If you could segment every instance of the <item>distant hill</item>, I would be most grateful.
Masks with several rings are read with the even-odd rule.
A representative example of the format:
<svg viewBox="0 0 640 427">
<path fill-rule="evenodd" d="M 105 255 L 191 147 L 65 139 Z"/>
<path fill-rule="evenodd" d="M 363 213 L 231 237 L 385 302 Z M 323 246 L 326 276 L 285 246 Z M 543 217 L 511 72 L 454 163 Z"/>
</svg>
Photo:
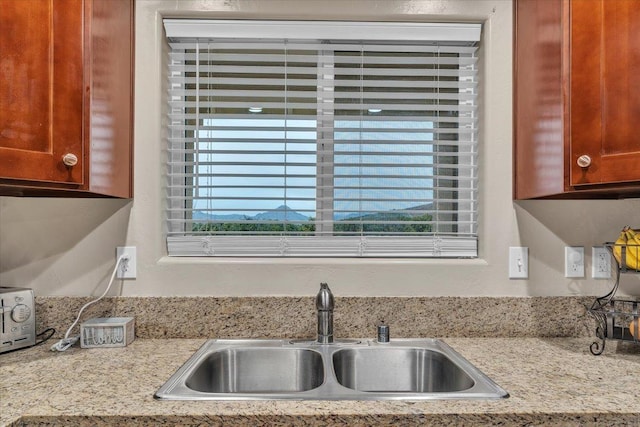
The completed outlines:
<svg viewBox="0 0 640 427">
<path fill-rule="evenodd" d="M 278 207 L 252 216 L 239 214 L 211 214 L 197 210 L 193 212 L 193 219 L 203 221 L 234 221 L 245 220 L 249 221 L 253 220 L 262 221 L 308 221 L 309 217 L 299 213 L 286 205 L 282 205 Z M 421 211 L 430 212 L 432 209 L 432 203 L 407 208 L 388 211 L 342 215 L 336 214 L 336 221 L 356 220 L 375 221 L 389 221 L 409 218 L 424 215 L 423 213 L 409 213 L 406 211 Z"/>
<path fill-rule="evenodd" d="M 234 220 L 253 219 L 250 217 L 245 215 L 237 214 L 225 214 L 221 215 L 215 214 L 210 214 L 200 211 L 193 211 L 192 218 L 195 220 L 217 220 L 215 221 L 224 220 Z"/>
<path fill-rule="evenodd" d="M 192 218 L 195 220 L 208 221 L 222 221 L 226 220 L 231 221 L 243 220 L 282 221 L 306 221 L 310 218 L 297 212 L 286 205 L 282 205 L 277 208 L 260 213 L 253 216 L 238 214 L 211 214 L 197 210 L 193 212 Z"/>
<path fill-rule="evenodd" d="M 292 221 L 306 221 L 310 218 L 297 212 L 285 205 L 278 206 L 278 208 L 254 215 L 253 219 L 258 220 L 274 220 L 281 221 L 285 220 Z"/>
<path fill-rule="evenodd" d="M 336 215 L 338 221 L 358 220 L 377 221 L 389 221 L 405 219 L 424 215 L 432 211 L 433 205 L 432 203 L 428 203 L 403 209 L 392 210 L 388 211 L 342 215 L 340 216 Z M 406 211 L 424 211 L 424 213 L 408 212 Z"/>
</svg>

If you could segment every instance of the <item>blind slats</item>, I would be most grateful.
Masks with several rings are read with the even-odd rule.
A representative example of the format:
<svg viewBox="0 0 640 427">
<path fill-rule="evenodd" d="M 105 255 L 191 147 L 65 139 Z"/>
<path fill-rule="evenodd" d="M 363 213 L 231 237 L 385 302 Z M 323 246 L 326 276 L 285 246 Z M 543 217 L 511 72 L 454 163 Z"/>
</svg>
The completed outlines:
<svg viewBox="0 0 640 427">
<path fill-rule="evenodd" d="M 368 71 L 366 66 L 379 64 L 384 66 L 397 65 L 423 65 L 427 66 L 440 65 L 471 65 L 477 63 L 477 58 L 471 54 L 464 56 L 458 52 L 448 52 L 445 46 L 427 56 L 417 56 L 412 52 L 399 57 L 395 51 L 392 55 L 381 55 L 369 56 L 371 51 L 344 52 L 345 48 L 338 45 L 328 46 L 311 54 L 300 54 L 285 45 L 280 48 L 279 52 L 263 53 L 265 48 L 256 49 L 255 45 L 249 52 L 235 53 L 226 53 L 230 50 L 217 49 L 203 42 L 198 45 L 194 51 L 184 50 L 181 55 L 185 62 L 192 62 L 199 61 L 204 63 L 204 70 L 213 63 L 223 63 L 244 64 L 257 63 L 268 66 L 272 64 L 287 64 L 286 68 L 295 71 L 317 63 L 318 56 L 327 50 L 341 53 L 336 54 L 331 64 L 331 68 L 343 65 L 364 65 L 364 75 Z M 229 49 L 234 52 L 243 48 L 240 46 L 236 49 Z M 214 64 L 211 71 L 215 71 Z M 198 51 L 204 49 L 204 53 Z M 257 51 L 262 53 L 250 53 Z"/>
<path fill-rule="evenodd" d="M 214 32 L 206 36 L 198 36 L 206 27 L 202 21 L 164 20 L 171 47 L 168 64 L 168 128 L 166 198 L 167 245 L 170 256 L 283 256 L 408 257 L 477 256 L 477 45 L 480 25 L 451 24 L 420 27 L 409 24 L 333 23 L 321 31 L 314 24 L 285 24 L 279 29 L 270 24 L 251 21 L 218 21 Z M 369 41 L 351 38 L 354 33 L 362 32 L 376 27 L 376 37 L 388 37 L 391 42 Z M 444 39 L 422 40 L 426 34 L 450 34 Z M 236 37 L 232 34 L 252 23 L 247 35 Z M 294 34 L 306 27 L 305 35 L 290 40 L 283 34 Z M 324 31 L 325 37 L 317 39 L 309 35 Z M 331 39 L 334 34 L 350 34 L 343 39 Z M 459 40 L 461 34 L 476 34 L 469 39 Z"/>
<path fill-rule="evenodd" d="M 477 257 L 477 241 L 471 237 L 460 236 L 428 237 L 387 237 L 383 236 L 369 237 L 334 236 L 330 237 L 306 237 L 226 236 L 196 237 L 168 236 L 167 241 L 169 252 L 179 256 L 213 256 L 296 257 L 303 256 L 316 257 Z"/>
</svg>

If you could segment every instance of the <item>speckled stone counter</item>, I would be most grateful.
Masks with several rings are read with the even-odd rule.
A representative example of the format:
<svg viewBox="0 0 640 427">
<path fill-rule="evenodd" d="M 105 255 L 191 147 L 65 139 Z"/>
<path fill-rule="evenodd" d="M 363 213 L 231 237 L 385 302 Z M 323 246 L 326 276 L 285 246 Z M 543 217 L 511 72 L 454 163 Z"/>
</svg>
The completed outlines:
<svg viewBox="0 0 640 427">
<path fill-rule="evenodd" d="M 432 337 L 580 337 L 593 335 L 595 326 L 584 308 L 593 304 L 594 297 L 336 297 L 334 317 L 336 334 L 341 337 L 354 337 L 371 336 L 375 333 L 375 325 L 384 319 L 390 327 L 393 336 Z M 318 324 L 314 297 L 280 297 L 109 297 L 92 306 L 83 314 L 83 318 L 130 316 L 136 318 L 136 336 L 140 338 L 197 338 L 208 337 L 279 338 L 284 337 L 296 339 L 314 336 Z M 53 326 L 61 337 L 73 321 L 79 309 L 91 299 L 82 297 L 40 297 L 36 298 L 37 331 Z"/>
<path fill-rule="evenodd" d="M 509 425 L 565 425 L 640 426 L 640 346 L 610 341 L 604 354 L 598 357 L 589 354 L 590 338 L 446 338 L 447 342 L 510 393 L 510 398 L 501 400 L 408 402 L 388 401 L 278 401 L 198 402 L 153 400 L 153 393 L 204 343 L 205 339 L 138 339 L 129 347 L 114 349 L 87 349 L 73 348 L 65 353 L 51 353 L 45 345 L 0 356 L 0 425 L 53 425 L 76 426 L 128 425 L 145 426 L 172 425 L 194 426 L 235 425 L 412 425 L 424 424 L 448 426 Z"/>
</svg>

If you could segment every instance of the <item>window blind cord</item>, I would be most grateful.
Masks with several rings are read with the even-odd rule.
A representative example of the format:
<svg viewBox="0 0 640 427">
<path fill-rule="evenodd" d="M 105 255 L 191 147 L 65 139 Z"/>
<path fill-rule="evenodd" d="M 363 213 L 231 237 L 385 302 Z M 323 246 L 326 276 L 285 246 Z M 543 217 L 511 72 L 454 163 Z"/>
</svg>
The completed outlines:
<svg viewBox="0 0 640 427">
<path fill-rule="evenodd" d="M 289 115 L 288 106 L 288 58 L 287 43 L 285 39 L 284 48 L 284 148 L 284 190 L 284 206 L 288 206 L 287 193 L 288 188 L 287 169 L 287 156 L 288 152 L 287 148 L 288 136 L 288 119 Z M 285 211 L 283 230 L 283 237 L 286 233 L 288 217 L 286 210 Z"/>
<path fill-rule="evenodd" d="M 358 159 L 359 176 L 358 179 L 359 194 L 358 201 L 358 212 L 360 216 L 360 227 L 359 225 L 361 242 L 365 238 L 364 227 L 364 221 L 362 216 L 363 212 L 363 205 L 362 200 L 363 196 L 362 188 L 363 158 L 362 154 L 363 146 L 362 142 L 363 138 L 363 130 L 362 132 L 364 117 L 364 46 L 360 46 L 360 84 L 359 88 L 360 94 L 360 117 L 359 124 Z M 362 248 L 362 242 L 359 247 Z"/>
<path fill-rule="evenodd" d="M 64 338 L 57 342 L 51 347 L 51 351 L 58 351 L 60 352 L 65 351 L 76 343 L 80 337 L 79 335 L 70 337 L 71 332 L 79 321 L 84 310 L 88 307 L 104 298 L 113 285 L 116 274 L 121 263 L 126 270 L 126 264 L 130 257 L 126 254 L 122 254 L 117 260 L 108 284 L 104 292 L 96 299 L 86 304 L 80 309 L 76 318 L 66 332 Z"/>
</svg>

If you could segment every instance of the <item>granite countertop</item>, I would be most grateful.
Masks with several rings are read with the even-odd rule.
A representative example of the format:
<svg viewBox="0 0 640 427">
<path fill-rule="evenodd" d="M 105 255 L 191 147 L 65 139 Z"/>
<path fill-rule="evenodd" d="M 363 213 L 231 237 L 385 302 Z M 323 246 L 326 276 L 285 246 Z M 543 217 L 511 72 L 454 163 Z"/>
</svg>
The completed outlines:
<svg viewBox="0 0 640 427">
<path fill-rule="evenodd" d="M 0 355 L 0 425 L 63 425 L 67 426 L 134 425 L 327 425 L 414 425 L 428 423 L 432 425 L 607 425 L 640 425 L 640 346 L 610 340 L 603 356 L 592 356 L 587 349 L 592 340 L 583 338 L 447 338 L 443 339 L 510 393 L 510 398 L 497 400 L 404 402 L 400 401 L 270 401 L 202 402 L 154 400 L 153 393 L 204 343 L 205 339 L 137 339 L 129 347 L 112 349 L 87 349 L 73 348 L 63 354 L 50 352 L 47 345 Z"/>
</svg>

